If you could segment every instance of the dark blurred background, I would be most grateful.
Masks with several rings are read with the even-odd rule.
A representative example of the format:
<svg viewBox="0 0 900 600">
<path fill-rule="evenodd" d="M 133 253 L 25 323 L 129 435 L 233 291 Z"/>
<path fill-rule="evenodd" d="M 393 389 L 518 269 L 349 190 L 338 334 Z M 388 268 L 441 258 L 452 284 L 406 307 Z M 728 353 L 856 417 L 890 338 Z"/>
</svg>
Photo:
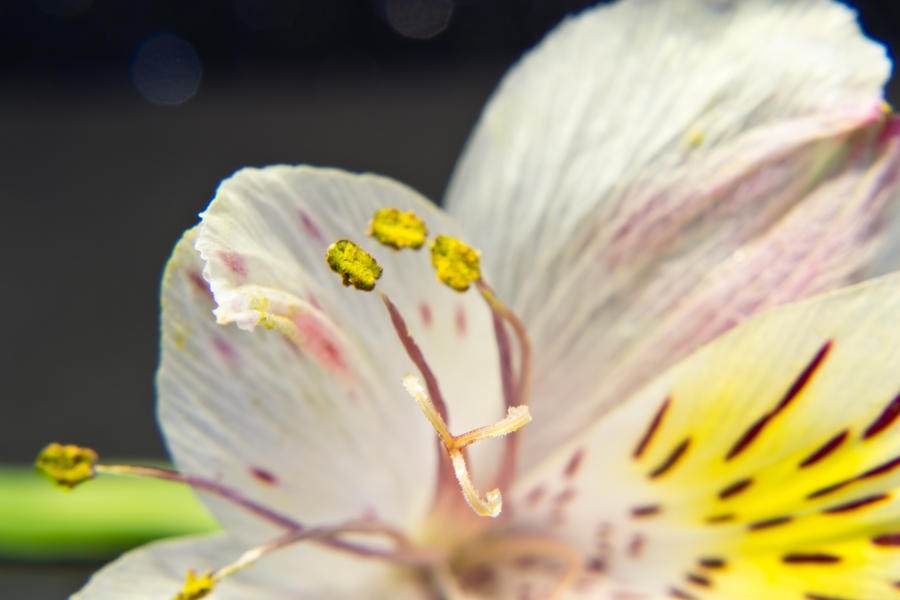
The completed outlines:
<svg viewBox="0 0 900 600">
<path fill-rule="evenodd" d="M 218 181 L 243 165 L 308 163 L 384 173 L 408 183 L 432 199 L 439 199 L 457 155 L 489 92 L 507 67 L 566 14 L 592 3 L 583 0 L 9 0 L 0 4 L 0 320 L 0 378 L 5 416 L 0 421 L 0 463 L 28 463 L 47 441 L 84 443 L 109 456 L 164 457 L 153 414 L 153 377 L 157 356 L 158 278 L 173 244 L 210 200 Z M 62 598 L 76 589 L 95 566 L 0 564 L 0 597 Z M 855 2 L 867 33 L 897 49 L 900 32 L 900 5 L 893 2 Z"/>
</svg>

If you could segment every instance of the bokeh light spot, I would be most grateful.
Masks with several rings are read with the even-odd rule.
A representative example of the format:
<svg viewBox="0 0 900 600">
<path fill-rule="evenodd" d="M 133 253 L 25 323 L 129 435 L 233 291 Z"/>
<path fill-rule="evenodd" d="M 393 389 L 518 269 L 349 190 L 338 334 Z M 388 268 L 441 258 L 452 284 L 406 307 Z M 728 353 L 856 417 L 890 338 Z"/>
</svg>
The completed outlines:
<svg viewBox="0 0 900 600">
<path fill-rule="evenodd" d="M 384 12 L 387 22 L 396 32 L 405 37 L 420 40 L 426 40 L 435 37 L 441 33 L 448 27 L 454 11 L 454 0 L 384 0 Z"/>
<path fill-rule="evenodd" d="M 197 91 L 202 75 L 202 66 L 198 55 L 193 46 L 181 37 L 167 33 L 160 33 L 146 39 L 139 45 L 131 67 L 131 76 L 134 87 L 148 102 L 160 105 L 178 105 L 190 99 Z"/>
</svg>

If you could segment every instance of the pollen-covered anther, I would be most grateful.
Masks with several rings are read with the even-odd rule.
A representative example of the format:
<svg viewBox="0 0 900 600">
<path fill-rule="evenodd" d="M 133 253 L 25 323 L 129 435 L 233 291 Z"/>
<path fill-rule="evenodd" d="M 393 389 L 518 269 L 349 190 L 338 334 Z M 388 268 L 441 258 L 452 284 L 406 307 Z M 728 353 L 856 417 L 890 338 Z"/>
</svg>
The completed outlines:
<svg viewBox="0 0 900 600">
<path fill-rule="evenodd" d="M 447 454 L 451 461 L 458 483 L 469 506 L 480 516 L 498 517 L 502 509 L 502 497 L 499 489 L 493 489 L 482 495 L 476 490 L 469 474 L 465 456 L 462 450 L 473 443 L 490 438 L 502 437 L 517 430 L 532 420 L 527 406 L 522 405 L 509 408 L 506 416 L 495 423 L 474 429 L 456 437 L 450 433 L 445 421 L 431 401 L 421 381 L 413 375 L 407 375 L 403 381 L 406 390 L 414 398 L 437 433 Z"/>
<path fill-rule="evenodd" d="M 439 280 L 453 289 L 461 292 L 468 289 L 469 284 L 480 279 L 480 256 L 478 251 L 455 239 L 444 235 L 438 235 L 431 245 L 431 252 L 432 264 L 436 270 L 436 275 Z"/>
<path fill-rule="evenodd" d="M 212 572 L 208 572 L 198 577 L 194 571 L 188 571 L 185 582 L 181 590 L 174 598 L 174 600 L 198 600 L 207 596 L 212 592 L 215 584 Z"/>
<path fill-rule="evenodd" d="M 341 276 L 343 285 L 348 286 L 352 285 L 358 290 L 371 291 L 375 286 L 375 281 L 382 275 L 382 269 L 373 257 L 355 243 L 349 240 L 339 240 L 331 245 L 326 251 L 326 262 L 332 270 Z"/>
<path fill-rule="evenodd" d="M 64 445 L 54 442 L 45 447 L 39 454 L 35 462 L 36 471 L 47 477 L 59 486 L 69 489 L 95 476 L 94 466 L 98 459 L 97 453 L 93 449 L 72 445 Z"/>
<path fill-rule="evenodd" d="M 367 233 L 383 244 L 398 250 L 405 247 L 416 249 L 420 248 L 424 243 L 428 232 L 425 223 L 411 210 L 405 213 L 395 208 L 385 208 L 377 211 L 370 223 Z"/>
</svg>

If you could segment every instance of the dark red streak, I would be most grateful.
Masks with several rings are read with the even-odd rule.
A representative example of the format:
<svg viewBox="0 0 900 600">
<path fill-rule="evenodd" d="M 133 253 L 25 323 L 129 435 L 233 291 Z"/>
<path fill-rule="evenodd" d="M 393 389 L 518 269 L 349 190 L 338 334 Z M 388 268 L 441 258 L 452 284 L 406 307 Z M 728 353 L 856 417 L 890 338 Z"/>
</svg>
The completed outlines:
<svg viewBox="0 0 900 600">
<path fill-rule="evenodd" d="M 660 407 L 649 425 L 647 430 L 637 446 L 633 452 L 633 458 L 637 459 L 641 456 L 659 427 L 666 412 L 670 404 L 671 397 L 667 397 Z"/>
<path fill-rule="evenodd" d="M 706 518 L 706 522 L 709 524 L 714 524 L 727 523 L 735 520 L 736 516 L 734 513 L 728 513 L 724 514 L 714 515 Z"/>
<path fill-rule="evenodd" d="M 662 508 L 658 505 L 647 505 L 635 507 L 631 509 L 631 516 L 634 518 L 638 518 L 652 516 L 660 513 Z"/>
<path fill-rule="evenodd" d="M 864 431 L 863 439 L 868 439 L 878 434 L 887 428 L 897 420 L 900 415 L 900 394 L 892 400 L 876 420 Z"/>
<path fill-rule="evenodd" d="M 704 576 L 697 574 L 691 573 L 687 573 L 686 578 L 689 582 L 702 586 L 707 587 L 711 586 L 711 580 Z"/>
<path fill-rule="evenodd" d="M 660 477 L 671 469 L 685 453 L 690 445 L 691 438 L 687 438 L 675 447 L 665 461 L 652 471 L 650 472 L 649 477 L 653 479 Z"/>
<path fill-rule="evenodd" d="M 751 531 L 761 530 L 785 524 L 793 520 L 793 517 L 789 516 L 783 516 L 752 523 L 748 526 Z"/>
<path fill-rule="evenodd" d="M 807 499 L 813 499 L 827 495 L 858 481 L 883 475 L 892 471 L 900 466 L 900 457 L 896 457 L 861 474 L 818 490 L 807 495 Z"/>
<path fill-rule="evenodd" d="M 753 482 L 752 478 L 747 478 L 738 481 L 723 489 L 718 493 L 718 497 L 722 500 L 724 500 L 734 496 L 747 489 Z"/>
<path fill-rule="evenodd" d="M 702 567 L 712 569 L 720 569 L 725 567 L 726 563 L 724 559 L 713 557 L 708 558 L 702 558 L 697 561 Z"/>
<path fill-rule="evenodd" d="M 806 468 L 820 461 L 837 449 L 845 440 L 849 434 L 849 430 L 844 430 L 832 438 L 815 451 L 799 464 L 799 468 Z"/>
<path fill-rule="evenodd" d="M 826 564 L 837 563 L 841 561 L 841 557 L 835 555 L 822 553 L 802 554 L 796 553 L 794 554 L 789 554 L 782 557 L 782 562 L 789 564 L 805 564 L 809 563 L 822 564 Z"/>
<path fill-rule="evenodd" d="M 891 497 L 887 494 L 879 494 L 866 497 L 847 503 L 828 508 L 821 510 L 825 514 L 834 514 L 847 512 L 865 507 L 885 500 Z"/>
<path fill-rule="evenodd" d="M 787 407 L 805 386 L 822 363 L 832 345 L 832 341 L 828 340 L 821 348 L 792 384 L 776 407 L 764 415 L 752 425 L 734 445 L 726 456 L 726 460 L 731 460 L 747 448 L 750 444 L 762 431 L 770 421 Z"/>
<path fill-rule="evenodd" d="M 900 546 L 900 533 L 891 533 L 877 536 L 872 539 L 872 543 L 876 545 L 883 546 Z"/>
</svg>

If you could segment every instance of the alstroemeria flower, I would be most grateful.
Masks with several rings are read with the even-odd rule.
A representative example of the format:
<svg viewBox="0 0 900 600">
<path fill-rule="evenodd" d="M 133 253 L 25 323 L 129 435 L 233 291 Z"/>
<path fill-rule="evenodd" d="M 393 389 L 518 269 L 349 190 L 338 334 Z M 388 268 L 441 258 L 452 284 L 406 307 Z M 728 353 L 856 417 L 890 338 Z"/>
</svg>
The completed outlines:
<svg viewBox="0 0 900 600">
<path fill-rule="evenodd" d="M 126 555 L 94 576 L 78 598 L 202 597 L 237 598 L 539 598 L 750 600 L 872 600 L 900 598 L 900 399 L 900 277 L 891 276 L 800 303 L 793 302 L 859 280 L 878 259 L 898 190 L 898 128 L 880 93 L 890 67 L 881 47 L 863 38 L 848 8 L 825 1 L 628 0 L 567 19 L 509 73 L 486 108 L 453 177 L 442 211 L 405 186 L 382 177 L 307 167 L 246 168 L 222 183 L 200 223 L 179 241 L 164 276 L 158 416 L 172 456 L 224 527 L 223 534 L 157 543 Z M 483 279 L 459 293 L 437 282 L 427 250 L 388 249 L 366 235 L 374 213 L 387 207 L 416 213 L 432 237 L 445 234 L 481 250 Z M 326 250 L 337 240 L 352 240 L 374 256 L 384 271 L 373 293 L 347 289 L 325 262 Z M 532 421 L 514 433 L 455 451 L 473 480 L 460 486 L 446 457 L 456 442 L 441 432 L 443 410 L 454 435 L 498 422 L 516 404 L 527 404 Z M 504 495 L 499 518 L 480 517 L 463 502 L 495 487 Z M 509 306 L 532 342 L 528 349 L 503 313 Z"/>
</svg>

